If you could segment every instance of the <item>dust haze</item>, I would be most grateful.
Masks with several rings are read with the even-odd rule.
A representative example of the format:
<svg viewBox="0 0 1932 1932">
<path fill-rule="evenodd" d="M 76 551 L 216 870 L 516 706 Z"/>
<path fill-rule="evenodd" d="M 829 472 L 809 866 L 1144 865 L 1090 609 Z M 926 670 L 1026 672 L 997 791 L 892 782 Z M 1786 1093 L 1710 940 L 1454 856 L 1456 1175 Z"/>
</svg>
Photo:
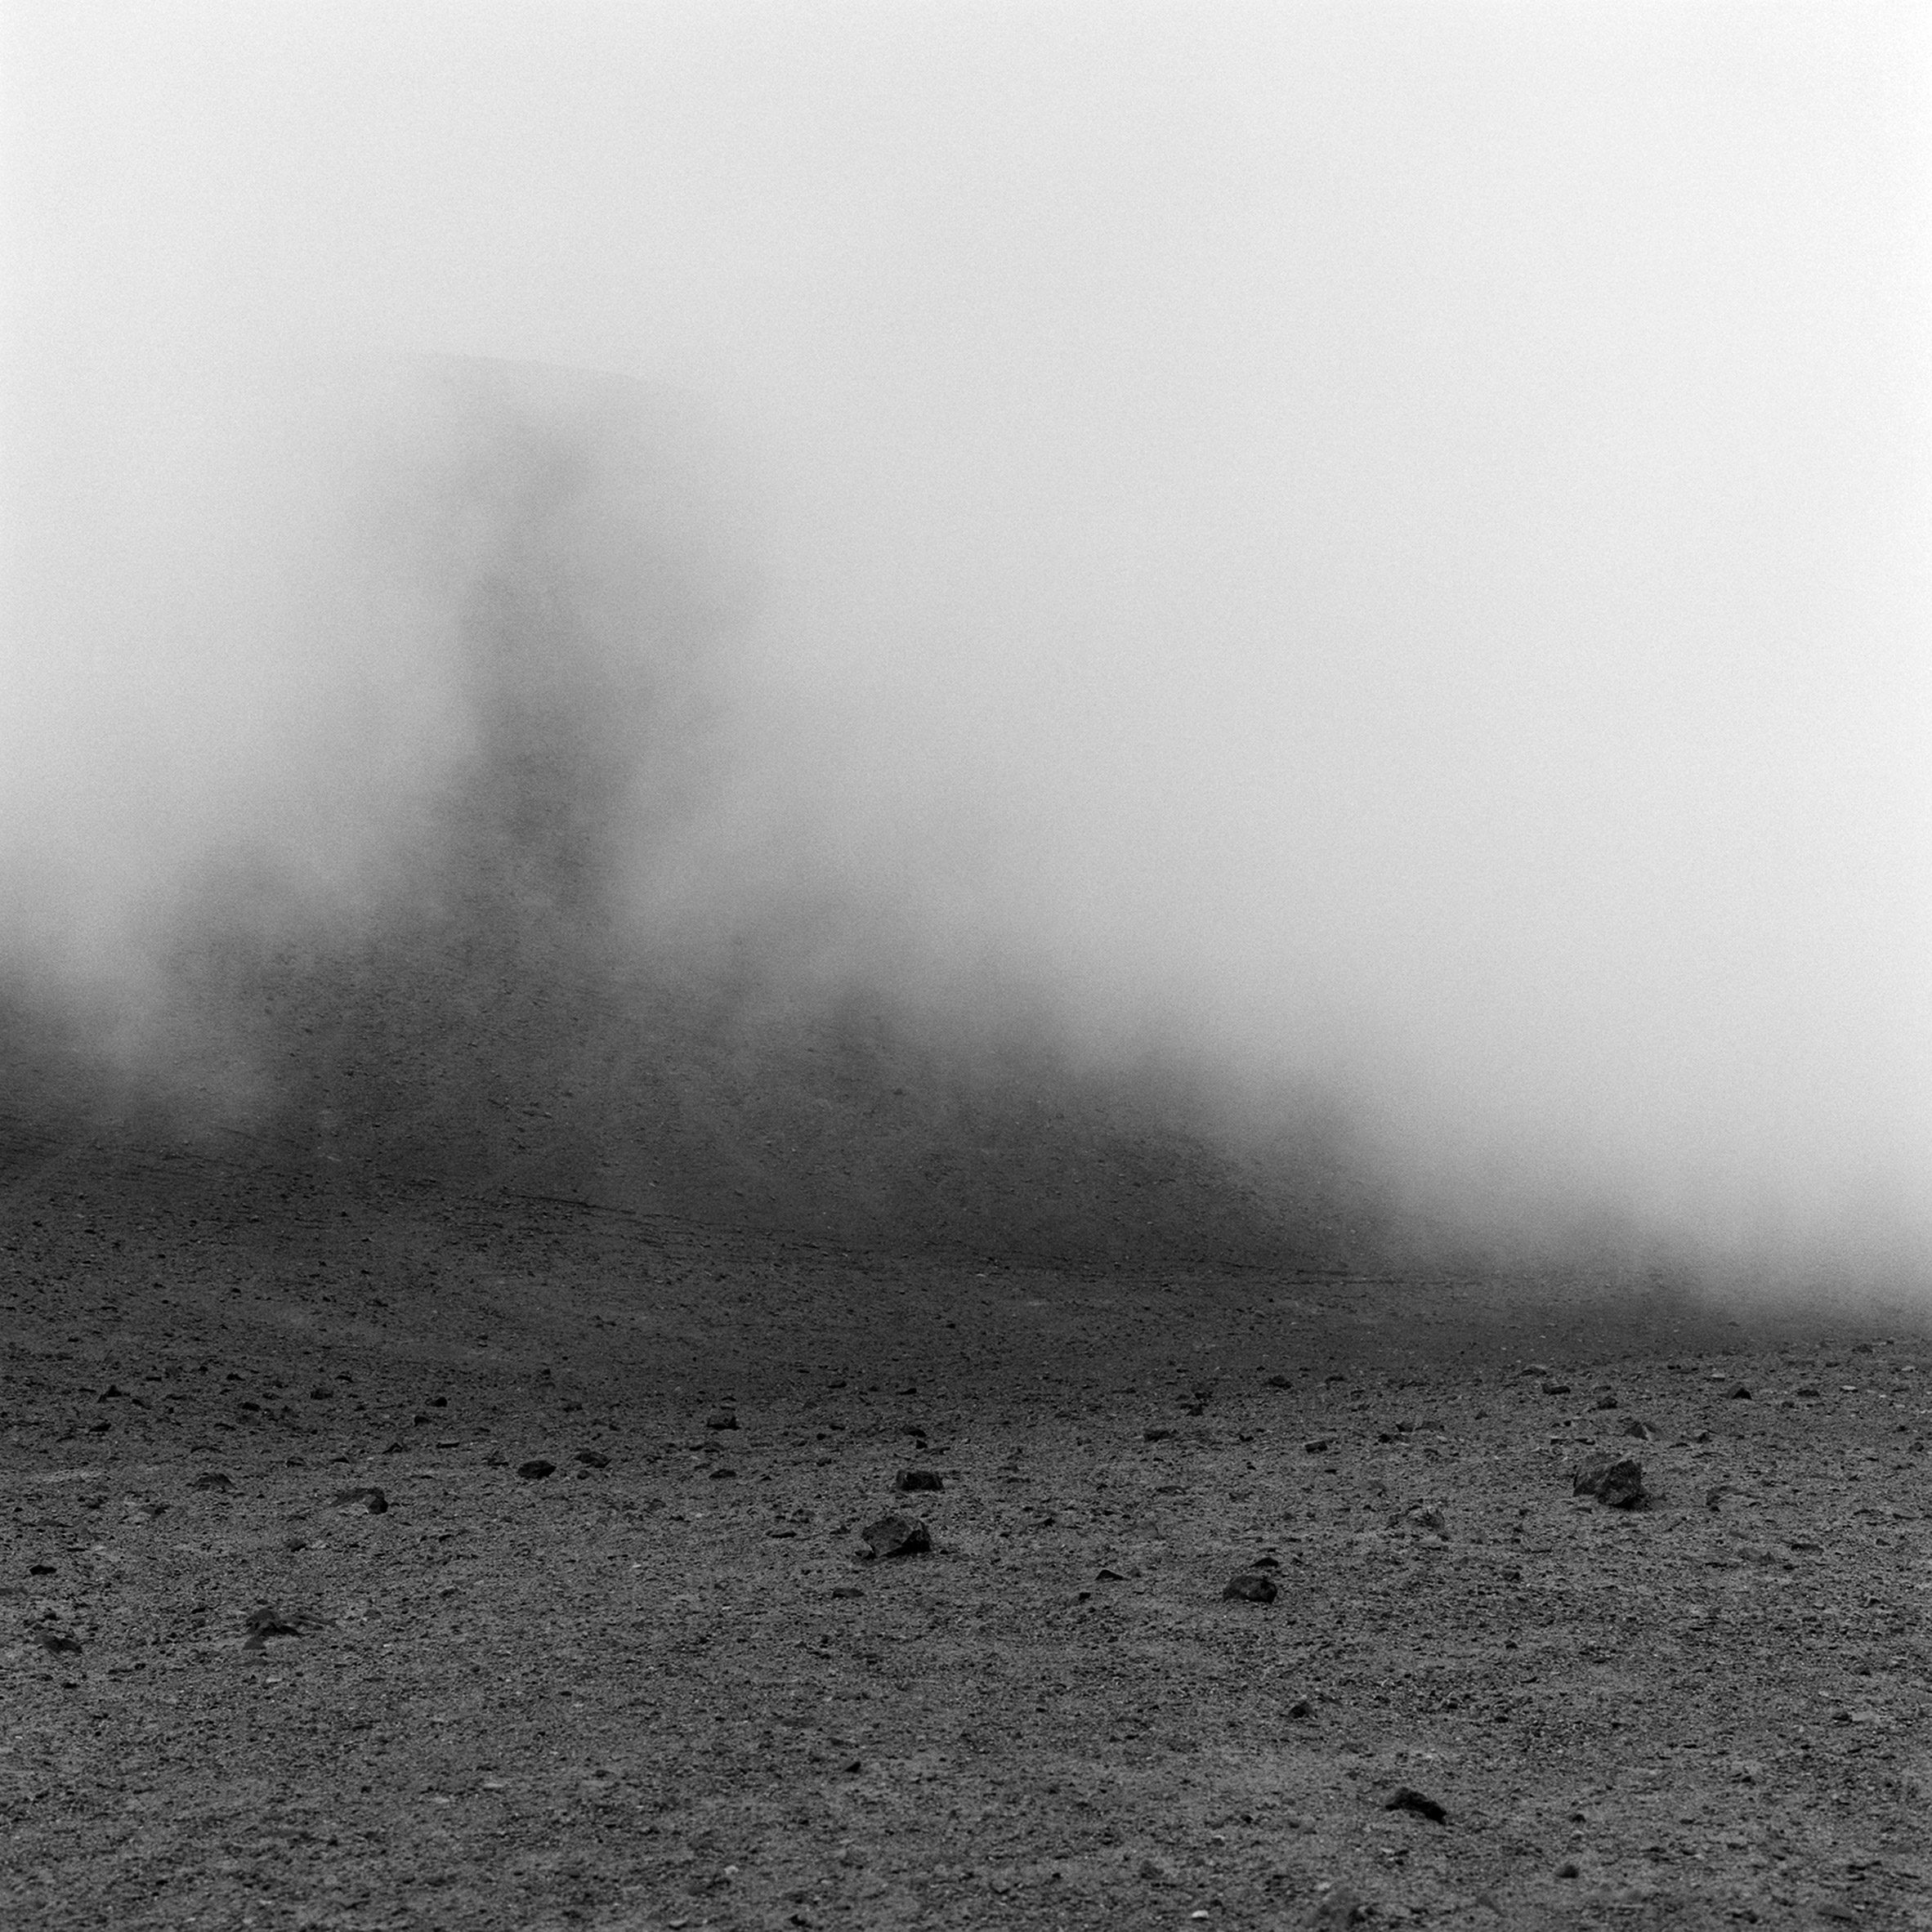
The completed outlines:
<svg viewBox="0 0 1932 1932">
<path fill-rule="evenodd" d="M 443 1145 L 469 1131 L 488 1058 L 529 1050 L 521 1105 L 623 1072 L 593 1013 L 626 1006 L 635 1066 L 720 1025 L 763 1040 L 761 1080 L 815 1028 L 885 1027 L 853 1063 L 916 1115 L 919 1069 L 962 1056 L 1088 1084 L 1147 1080 L 1251 1163 L 1318 1138 L 1397 1218 L 1465 1241 L 1604 1239 L 1767 1278 L 1924 1282 L 1932 1256 L 1932 653 L 1927 650 L 1929 28 L 1909 7 L 198 7 L 15 6 L 5 23 L 5 574 L 0 847 L 11 1024 L 65 1026 L 98 1063 L 327 1143 L 346 1069 Z M 333 1059 L 293 1071 L 286 1041 L 326 1008 Z M 422 995 L 405 1010 L 371 991 L 405 954 Z"/>
</svg>

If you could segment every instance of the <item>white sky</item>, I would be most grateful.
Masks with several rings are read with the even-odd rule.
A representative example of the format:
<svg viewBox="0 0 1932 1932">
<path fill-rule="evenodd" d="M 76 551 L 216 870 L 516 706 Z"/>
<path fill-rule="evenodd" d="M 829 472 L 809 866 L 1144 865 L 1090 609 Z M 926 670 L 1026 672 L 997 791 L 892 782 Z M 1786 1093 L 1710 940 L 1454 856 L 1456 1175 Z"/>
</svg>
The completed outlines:
<svg viewBox="0 0 1932 1932">
<path fill-rule="evenodd" d="M 4 16 L 5 391 L 11 570 L 0 736 L 11 861 L 146 882 L 286 776 L 308 713 L 409 710 L 403 657 L 364 638 L 293 671 L 241 624 L 220 650 L 188 642 L 233 576 L 227 531 L 301 551 L 301 486 L 243 517 L 217 486 L 213 432 L 155 398 L 259 356 L 427 349 L 587 364 L 675 385 L 711 417 L 766 593 L 735 669 L 740 775 L 709 859 L 746 895 L 807 865 L 890 892 L 935 959 L 967 946 L 1046 973 L 1096 1042 L 1175 1026 L 1246 1079 L 1313 1067 L 1339 1080 L 1418 1175 L 1505 1200 L 1594 1186 L 1665 1222 L 1854 1241 L 1892 1219 L 1932 1241 L 1932 659 L 1927 641 L 1932 14 L 1903 5 L 753 6 L 16 4 Z"/>
</svg>

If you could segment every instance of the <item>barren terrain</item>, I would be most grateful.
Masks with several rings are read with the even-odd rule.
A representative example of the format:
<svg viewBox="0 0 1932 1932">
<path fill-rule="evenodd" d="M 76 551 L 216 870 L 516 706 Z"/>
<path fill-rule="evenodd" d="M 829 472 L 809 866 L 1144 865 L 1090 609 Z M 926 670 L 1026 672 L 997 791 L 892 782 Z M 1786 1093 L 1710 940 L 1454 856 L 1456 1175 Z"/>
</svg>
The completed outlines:
<svg viewBox="0 0 1932 1932">
<path fill-rule="evenodd" d="M 1003 1261 L 927 1246 L 904 1254 L 420 1177 L 398 1180 L 20 1128 L 4 1147 L 6 1734 L 0 1770 L 0 1915 L 21 1926 L 616 1926 L 1932 1924 L 1927 1765 L 1930 1339 L 1898 1310 L 1742 1316 L 1651 1279 L 1445 1277 L 1255 1265 Z M 1572 1494 L 1571 1468 L 1594 1445 L 1640 1457 L 1650 1505 L 1624 1511 Z M 924 1518 L 930 1553 L 867 1561 L 861 1530 L 895 1509 Z M 1240 1572 L 1272 1578 L 1272 1603 L 1223 1597 Z M 896 1491 L 915 1468 L 944 1489 Z"/>
</svg>

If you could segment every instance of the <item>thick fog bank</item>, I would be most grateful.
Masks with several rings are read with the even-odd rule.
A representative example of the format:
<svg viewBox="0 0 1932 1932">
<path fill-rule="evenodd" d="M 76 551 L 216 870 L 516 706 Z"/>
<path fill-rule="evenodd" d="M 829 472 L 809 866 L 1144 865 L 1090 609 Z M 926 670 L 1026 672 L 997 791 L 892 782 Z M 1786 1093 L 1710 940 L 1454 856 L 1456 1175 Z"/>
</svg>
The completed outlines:
<svg viewBox="0 0 1932 1932">
<path fill-rule="evenodd" d="M 879 1226 L 954 1192 L 1091 1248 L 1152 1241 L 1151 1200 L 1199 1153 L 1198 1227 L 1272 1172 L 1291 1177 L 1260 1221 L 1330 1254 L 1406 1235 L 1415 1254 L 1572 1250 L 1707 1267 L 1742 1284 L 1925 1284 L 1932 1272 L 1932 773 L 1927 32 L 1911 9 L 1496 10 L 1345 8 L 19 10 L 11 33 L 1 878 L 11 1005 L 133 1089 L 323 1161 L 465 1148 L 473 1172 L 670 1173 L 795 1219 L 839 1186 Z M 1073 1145 L 1081 1205 L 1037 1203 Z"/>
</svg>

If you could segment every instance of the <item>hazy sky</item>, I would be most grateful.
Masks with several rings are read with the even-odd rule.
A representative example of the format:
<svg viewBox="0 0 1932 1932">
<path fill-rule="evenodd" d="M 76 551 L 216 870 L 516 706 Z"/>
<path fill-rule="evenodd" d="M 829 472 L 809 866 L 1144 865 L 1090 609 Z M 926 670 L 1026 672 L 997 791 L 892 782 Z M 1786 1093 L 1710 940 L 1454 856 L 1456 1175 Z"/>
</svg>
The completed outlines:
<svg viewBox="0 0 1932 1932">
<path fill-rule="evenodd" d="M 7 603 L 0 706 L 0 862 L 19 926 L 105 933 L 239 817 L 311 825 L 286 800 L 343 756 L 400 783 L 444 728 L 408 597 L 347 601 L 325 475 L 275 458 L 329 440 L 314 412 L 230 376 L 265 358 L 429 350 L 588 365 L 676 387 L 715 441 L 716 489 L 757 589 L 732 648 L 730 766 L 703 862 L 734 905 L 806 874 L 890 903 L 927 972 L 986 956 L 1045 977 L 1095 1045 L 1160 1028 L 1246 1083 L 1319 1072 L 1426 1184 L 1501 1206 L 1591 1193 L 1728 1241 L 1932 1242 L 1932 656 L 1928 654 L 1932 14 L 1903 5 L 1087 6 L 14 4 L 4 11 Z"/>
</svg>

